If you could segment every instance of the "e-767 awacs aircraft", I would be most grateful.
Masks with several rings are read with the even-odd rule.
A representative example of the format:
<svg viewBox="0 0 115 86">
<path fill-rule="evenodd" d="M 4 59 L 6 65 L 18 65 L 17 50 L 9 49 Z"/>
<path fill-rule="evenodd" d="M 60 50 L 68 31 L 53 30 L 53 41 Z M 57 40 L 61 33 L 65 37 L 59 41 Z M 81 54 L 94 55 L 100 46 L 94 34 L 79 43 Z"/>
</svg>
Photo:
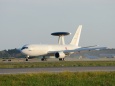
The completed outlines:
<svg viewBox="0 0 115 86">
<path fill-rule="evenodd" d="M 59 60 L 64 60 L 65 57 L 70 55 L 74 53 L 86 50 L 91 50 L 100 49 L 104 49 L 107 47 L 80 47 L 78 46 L 81 32 L 82 26 L 83 25 L 79 25 L 79 26 L 76 32 L 75 33 L 75 34 L 73 38 L 70 43 L 71 44 L 64 44 L 50 45 L 36 44 L 31 44 L 25 45 L 21 48 L 21 52 L 26 55 L 26 61 L 28 61 L 28 58 L 31 56 L 42 56 L 44 57 L 40 60 L 45 61 L 47 59 L 46 56 L 55 56 L 55 58 L 59 58 Z"/>
</svg>

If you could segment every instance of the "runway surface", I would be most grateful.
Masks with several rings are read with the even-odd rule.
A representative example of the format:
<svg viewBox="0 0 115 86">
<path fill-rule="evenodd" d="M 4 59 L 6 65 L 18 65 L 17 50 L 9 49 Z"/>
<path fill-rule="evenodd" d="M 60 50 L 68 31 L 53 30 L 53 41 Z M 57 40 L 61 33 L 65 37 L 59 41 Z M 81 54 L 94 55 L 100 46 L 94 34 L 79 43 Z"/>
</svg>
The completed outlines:
<svg viewBox="0 0 115 86">
<path fill-rule="evenodd" d="M 88 72 L 95 71 L 105 71 L 110 72 L 111 71 L 115 71 L 115 66 L 113 67 L 63 67 L 53 68 L 55 67 L 51 68 L 9 68 L 11 69 L 7 68 L 1 68 L 0 70 L 0 74 L 16 74 L 20 73 L 18 74 L 23 73 L 36 73 L 47 72 L 51 72 L 55 73 L 58 72 L 56 73 L 61 72 L 67 71 L 72 72 L 86 72 L 90 71 Z"/>
</svg>

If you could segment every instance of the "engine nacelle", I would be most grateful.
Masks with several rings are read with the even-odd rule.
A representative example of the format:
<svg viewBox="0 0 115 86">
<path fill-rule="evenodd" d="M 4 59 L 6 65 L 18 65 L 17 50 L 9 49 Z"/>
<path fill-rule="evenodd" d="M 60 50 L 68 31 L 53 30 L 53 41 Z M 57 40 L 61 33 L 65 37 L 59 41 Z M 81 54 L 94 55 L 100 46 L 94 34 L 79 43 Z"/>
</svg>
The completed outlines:
<svg viewBox="0 0 115 86">
<path fill-rule="evenodd" d="M 58 58 L 64 58 L 66 55 L 62 52 L 57 52 L 56 54 L 55 52 L 55 57 Z"/>
</svg>

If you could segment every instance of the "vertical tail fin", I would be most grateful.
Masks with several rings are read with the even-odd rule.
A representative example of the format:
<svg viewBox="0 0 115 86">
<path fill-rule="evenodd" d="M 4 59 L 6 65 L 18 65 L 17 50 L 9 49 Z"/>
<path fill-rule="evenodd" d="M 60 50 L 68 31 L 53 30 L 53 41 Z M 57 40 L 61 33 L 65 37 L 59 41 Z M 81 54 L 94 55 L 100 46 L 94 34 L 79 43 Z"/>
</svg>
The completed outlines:
<svg viewBox="0 0 115 86">
<path fill-rule="evenodd" d="M 83 25 L 79 25 L 79 26 L 72 40 L 70 44 L 73 45 L 74 45 L 78 46 L 80 37 L 82 26 Z"/>
</svg>

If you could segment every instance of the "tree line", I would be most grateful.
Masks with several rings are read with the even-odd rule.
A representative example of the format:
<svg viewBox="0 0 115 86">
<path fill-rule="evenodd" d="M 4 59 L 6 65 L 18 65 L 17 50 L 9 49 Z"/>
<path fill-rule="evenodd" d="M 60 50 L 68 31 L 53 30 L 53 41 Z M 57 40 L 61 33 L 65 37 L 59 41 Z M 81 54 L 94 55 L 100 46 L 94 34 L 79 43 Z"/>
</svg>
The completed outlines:
<svg viewBox="0 0 115 86">
<path fill-rule="evenodd" d="M 24 56 L 20 51 L 15 48 L 16 49 L 12 49 L 4 50 L 0 51 L 0 58 L 23 58 Z"/>
</svg>

